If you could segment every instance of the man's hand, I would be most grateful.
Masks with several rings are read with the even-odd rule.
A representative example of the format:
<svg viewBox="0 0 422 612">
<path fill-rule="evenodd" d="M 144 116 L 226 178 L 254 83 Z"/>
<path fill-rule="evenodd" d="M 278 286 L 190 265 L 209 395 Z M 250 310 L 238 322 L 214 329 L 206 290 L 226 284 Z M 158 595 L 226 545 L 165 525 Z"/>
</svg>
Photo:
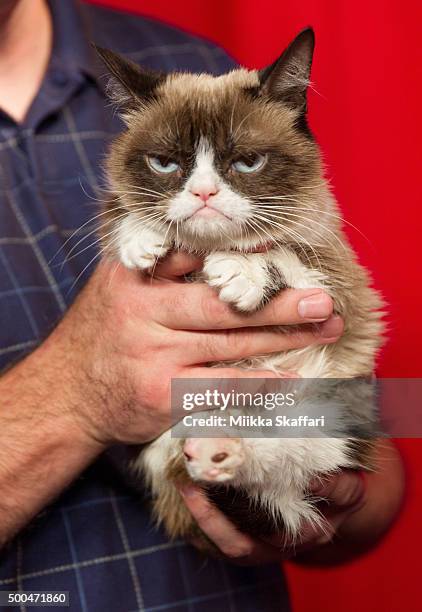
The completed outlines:
<svg viewBox="0 0 422 612">
<path fill-rule="evenodd" d="M 396 515 L 402 500 L 404 483 L 403 470 L 400 458 L 393 445 L 386 441 L 378 443 L 376 454 L 377 470 L 365 475 L 349 470 L 330 476 L 323 480 L 313 483 L 312 490 L 314 495 L 325 500 L 320 508 L 325 520 L 324 526 L 303 525 L 300 541 L 294 543 L 286 540 L 286 534 L 277 534 L 270 538 L 258 539 L 241 532 L 230 522 L 228 518 L 212 505 L 202 491 L 196 486 L 186 487 L 180 491 L 187 506 L 201 529 L 219 549 L 223 556 L 238 564 L 245 565 L 253 565 L 280 561 L 294 557 L 302 563 L 327 564 L 344 561 L 362 552 L 376 542 L 388 528 Z"/>
<path fill-rule="evenodd" d="M 206 285 L 183 283 L 183 275 L 202 266 L 202 261 L 182 254 L 174 254 L 158 265 L 154 280 L 110 262 L 102 262 L 62 321 L 43 344 L 0 378 L 0 545 L 12 536 L 61 491 L 111 443 L 144 443 L 156 437 L 170 426 L 170 382 L 173 377 L 212 377 L 229 378 L 275 376 L 269 372 L 247 372 L 233 367 L 207 368 L 206 363 L 221 360 L 233 360 L 310 345 L 334 342 L 342 332 L 343 324 L 339 318 L 331 316 L 333 306 L 330 298 L 320 290 L 286 291 L 260 312 L 250 316 L 236 314 Z M 276 333 L 270 326 L 306 323 L 322 322 L 289 335 Z"/>
<path fill-rule="evenodd" d="M 249 372 L 231 367 L 206 368 L 208 362 L 237 360 L 256 355 L 303 347 L 315 343 L 323 344 L 335 341 L 342 332 L 342 321 L 336 316 L 313 329 L 309 326 L 290 335 L 281 334 L 266 326 L 295 324 L 328 319 L 332 311 L 332 300 L 320 290 L 286 291 L 260 312 L 247 317 L 235 313 L 205 284 L 180 283 L 180 275 L 202 266 L 202 262 L 187 255 L 177 254 L 160 264 L 153 279 L 109 262 L 102 263 L 72 309 L 49 339 L 45 348 L 60 355 L 61 368 L 66 367 L 69 378 L 75 382 L 83 400 L 74 404 L 72 410 L 80 425 L 89 436 L 104 445 L 115 442 L 144 443 L 156 437 L 170 426 L 170 379 L 179 377 L 192 378 L 203 377 L 224 378 L 275 377 L 271 372 Z"/>
</svg>

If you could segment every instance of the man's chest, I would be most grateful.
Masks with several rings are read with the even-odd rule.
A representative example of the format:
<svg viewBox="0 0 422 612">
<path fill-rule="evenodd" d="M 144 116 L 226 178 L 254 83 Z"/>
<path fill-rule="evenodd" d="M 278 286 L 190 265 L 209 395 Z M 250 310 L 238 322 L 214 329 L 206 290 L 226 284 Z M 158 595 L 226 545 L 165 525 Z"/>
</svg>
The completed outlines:
<svg viewBox="0 0 422 612">
<path fill-rule="evenodd" d="M 76 98 L 38 130 L 6 128 L 0 131 L 0 370 L 24 352 L 34 347 L 58 321 L 83 285 L 97 256 L 96 216 L 101 205 L 102 164 L 108 141 L 120 127 L 117 120 L 113 121 L 98 94 L 85 92 L 85 100 Z"/>
</svg>

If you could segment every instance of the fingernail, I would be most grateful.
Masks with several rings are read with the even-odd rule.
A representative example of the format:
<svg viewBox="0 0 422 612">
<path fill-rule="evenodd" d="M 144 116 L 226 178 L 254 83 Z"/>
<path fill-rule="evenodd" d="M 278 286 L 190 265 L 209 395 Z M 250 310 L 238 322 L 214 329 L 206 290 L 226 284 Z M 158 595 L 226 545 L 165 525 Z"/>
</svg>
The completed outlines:
<svg viewBox="0 0 422 612">
<path fill-rule="evenodd" d="M 196 494 L 197 490 L 195 487 L 186 485 L 188 486 L 179 487 L 179 492 L 182 496 L 183 497 L 192 497 Z"/>
<path fill-rule="evenodd" d="M 327 294 L 320 292 L 321 293 L 314 294 L 302 299 L 298 304 L 298 311 L 300 316 L 311 321 L 322 321 L 328 318 L 332 312 L 333 308 L 333 303 L 331 298 Z"/>
<path fill-rule="evenodd" d="M 337 315 L 334 315 L 321 325 L 320 330 L 320 334 L 322 338 L 329 339 L 333 339 L 338 338 L 342 334 L 344 325 L 343 326 L 343 321 L 341 317 Z"/>
</svg>

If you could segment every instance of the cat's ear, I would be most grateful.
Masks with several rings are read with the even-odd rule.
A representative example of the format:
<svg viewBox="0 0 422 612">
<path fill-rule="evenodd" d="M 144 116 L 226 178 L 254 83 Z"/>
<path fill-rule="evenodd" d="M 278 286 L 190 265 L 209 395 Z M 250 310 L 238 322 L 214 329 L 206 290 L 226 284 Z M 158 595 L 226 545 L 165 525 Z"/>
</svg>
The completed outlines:
<svg viewBox="0 0 422 612">
<path fill-rule="evenodd" d="M 261 94 L 268 96 L 273 99 L 284 102 L 289 106 L 302 112 L 306 112 L 307 100 L 306 95 L 309 82 L 315 39 L 314 33 L 312 28 L 307 28 L 302 31 L 291 43 L 278 59 L 271 65 L 259 71 L 260 87 Z"/>
<path fill-rule="evenodd" d="M 111 99 L 124 111 L 136 110 L 142 107 L 142 105 L 153 97 L 156 88 L 165 78 L 165 74 L 141 68 L 133 62 L 116 53 L 104 48 L 98 46 L 93 43 L 94 48 L 112 75 L 108 87 L 108 93 Z"/>
</svg>

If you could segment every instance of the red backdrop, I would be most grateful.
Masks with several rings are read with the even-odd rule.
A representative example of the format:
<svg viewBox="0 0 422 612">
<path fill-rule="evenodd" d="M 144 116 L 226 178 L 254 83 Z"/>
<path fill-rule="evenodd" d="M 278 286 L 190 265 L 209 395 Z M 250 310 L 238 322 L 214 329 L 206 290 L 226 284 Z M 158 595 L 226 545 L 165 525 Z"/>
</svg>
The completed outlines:
<svg viewBox="0 0 422 612">
<path fill-rule="evenodd" d="M 317 43 L 312 78 L 317 92 L 311 92 L 310 109 L 311 124 L 323 149 L 334 188 L 346 217 L 366 238 L 353 229 L 348 232 L 361 260 L 373 273 L 376 286 L 381 289 L 389 305 L 389 342 L 380 359 L 379 375 L 395 377 L 419 377 L 422 373 L 419 352 L 422 342 L 422 326 L 419 320 L 421 293 L 419 280 L 422 208 L 421 167 L 422 126 L 419 107 L 422 90 L 422 3 L 418 0 L 300 0 L 230 0 L 186 0 L 179 2 L 164 0 L 102 0 L 100 4 L 118 7 L 158 18 L 218 42 L 243 64 L 250 67 L 260 67 L 272 61 L 299 30 L 309 24 L 315 28 Z M 411 611 L 420 609 L 419 550 L 421 546 L 418 505 L 422 502 L 422 480 L 418 473 L 422 452 L 419 440 L 400 440 L 398 444 L 405 460 L 409 482 L 406 504 L 399 520 L 379 547 L 366 556 L 346 566 L 322 570 L 298 568 L 292 564 L 286 565 L 295 612 Z"/>
</svg>

